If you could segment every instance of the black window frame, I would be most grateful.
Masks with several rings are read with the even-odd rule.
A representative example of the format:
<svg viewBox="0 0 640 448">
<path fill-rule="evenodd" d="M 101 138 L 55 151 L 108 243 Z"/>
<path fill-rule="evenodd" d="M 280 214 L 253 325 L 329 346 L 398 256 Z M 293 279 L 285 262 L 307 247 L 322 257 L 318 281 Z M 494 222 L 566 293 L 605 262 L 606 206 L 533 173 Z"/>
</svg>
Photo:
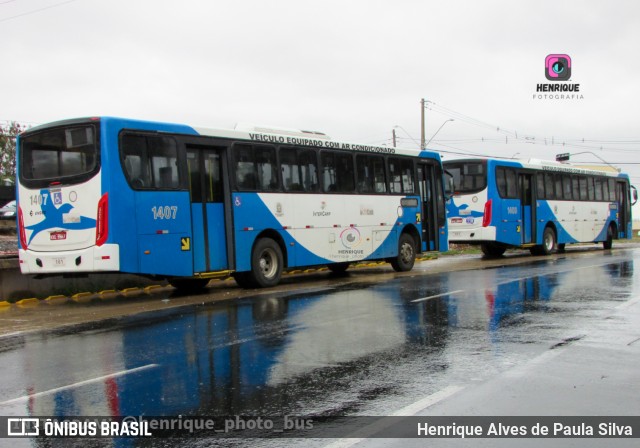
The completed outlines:
<svg viewBox="0 0 640 448">
<path fill-rule="evenodd" d="M 320 167 L 319 176 L 322 193 L 330 194 L 351 194 L 356 193 L 356 180 L 354 154 L 349 152 L 329 150 L 322 150 L 320 153 Z M 335 170 L 335 178 L 332 183 L 325 182 L 325 171 L 330 164 L 326 163 L 331 160 L 332 164 L 331 168 Z M 345 162 L 349 163 L 350 167 L 346 167 L 346 172 L 340 165 Z M 350 176 L 344 175 L 350 172 Z"/>
<path fill-rule="evenodd" d="M 388 186 L 388 194 L 395 195 L 416 195 L 416 177 L 414 160 L 407 157 L 395 156 L 393 157 L 388 157 L 386 161 L 387 178 Z M 406 173 L 410 173 L 409 184 L 410 182 L 410 188 L 408 188 L 405 176 Z M 393 177 L 398 175 L 399 171 L 399 180 L 397 183 Z M 399 184 L 399 191 L 396 191 L 395 185 Z M 397 166 L 399 170 L 394 169 Z"/>
<path fill-rule="evenodd" d="M 504 199 L 519 199 L 518 171 L 515 167 L 497 166 L 495 169 L 496 186 L 500 197 Z"/>
<path fill-rule="evenodd" d="M 186 160 L 183 154 L 182 146 L 174 136 L 165 134 L 125 129 L 120 132 L 119 137 L 119 158 L 123 174 L 128 184 L 133 190 L 140 191 L 180 191 L 188 189 L 186 170 L 183 160 Z M 170 186 L 161 185 L 167 181 L 162 179 L 162 170 L 167 167 L 158 167 L 158 174 L 156 177 L 155 170 L 156 167 L 153 161 L 153 152 L 150 152 L 150 142 L 153 140 L 163 140 L 171 142 L 175 151 L 175 165 L 177 177 L 177 184 Z M 131 163 L 127 162 L 127 154 L 125 154 L 126 138 L 138 138 L 144 140 L 144 148 L 141 149 L 140 171 L 139 175 L 133 175 Z M 146 172 L 146 174 L 143 173 L 143 167 Z"/>
<path fill-rule="evenodd" d="M 19 137 L 20 143 L 17 149 L 19 156 L 19 162 L 17 168 L 19 183 L 27 188 L 34 189 L 46 188 L 57 182 L 66 185 L 74 185 L 83 183 L 95 177 L 101 171 L 101 148 L 100 127 L 98 123 L 70 120 L 58 126 L 53 126 L 41 128 L 36 128 L 26 131 Z M 94 142 L 93 141 L 95 159 L 93 168 L 85 172 L 66 176 L 61 176 L 42 178 L 30 178 L 25 176 L 26 167 L 33 165 L 28 159 L 30 150 L 24 147 L 29 144 L 31 139 L 37 137 L 42 134 L 60 131 L 72 131 L 83 127 L 89 127 L 92 129 Z"/>
<path fill-rule="evenodd" d="M 278 149 L 278 163 L 281 179 L 280 181 L 284 192 L 301 193 L 316 193 L 319 191 L 320 175 L 318 156 L 318 151 L 311 148 L 292 146 L 280 146 Z M 309 183 L 305 182 L 305 176 L 303 172 L 305 166 L 311 166 L 311 163 L 303 163 L 305 156 L 312 162 L 315 169 L 315 183 L 311 182 Z M 285 178 L 285 165 L 283 161 L 292 156 L 291 163 L 287 163 L 286 165 L 290 166 L 289 170 L 293 172 L 291 167 L 295 166 L 297 173 L 297 178 L 298 182 L 294 183 L 288 183 L 288 179 L 293 179 L 293 175 Z"/>
<path fill-rule="evenodd" d="M 231 144 L 231 169 L 230 171 L 234 189 L 238 191 L 247 192 L 276 192 L 281 191 L 280 185 L 279 164 L 277 156 L 277 150 L 274 145 L 264 144 L 256 144 L 248 142 L 236 141 Z M 264 166 L 271 165 L 271 176 L 267 187 L 265 183 L 267 180 L 263 173 L 260 173 L 259 168 L 261 158 L 265 153 L 259 151 L 266 151 L 271 153 L 271 164 L 263 163 Z M 238 164 L 243 163 L 242 167 Z M 242 179 L 239 178 L 242 173 Z"/>
<path fill-rule="evenodd" d="M 454 181 L 454 194 L 471 194 L 478 193 L 487 188 L 488 177 L 487 172 L 487 162 L 484 160 L 454 160 L 443 163 L 444 171 L 450 173 Z M 470 167 L 475 167 L 477 166 L 481 167 L 481 172 L 473 174 L 468 174 Z M 471 181 L 471 187 L 467 188 L 463 187 L 468 176 Z M 465 174 L 465 169 L 468 173 Z"/>
<path fill-rule="evenodd" d="M 356 162 L 355 166 L 357 185 L 357 191 L 362 194 L 373 195 L 385 195 L 389 194 L 389 188 L 387 180 L 387 172 L 386 168 L 387 164 L 383 155 L 364 154 L 356 154 Z M 379 168 L 382 168 L 382 183 L 376 176 L 380 174 Z M 360 169 L 372 171 L 369 175 L 361 171 Z M 384 185 L 384 191 L 377 191 L 380 185 Z M 371 188 L 364 188 L 367 184 L 369 180 L 371 181 L 369 187 Z"/>
</svg>

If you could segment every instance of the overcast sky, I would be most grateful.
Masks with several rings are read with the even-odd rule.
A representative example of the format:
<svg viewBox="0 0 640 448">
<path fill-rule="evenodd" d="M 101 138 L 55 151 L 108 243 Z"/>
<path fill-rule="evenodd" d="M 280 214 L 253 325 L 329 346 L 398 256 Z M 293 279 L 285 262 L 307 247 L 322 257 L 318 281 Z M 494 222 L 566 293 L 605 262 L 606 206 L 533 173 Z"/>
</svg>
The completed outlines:
<svg viewBox="0 0 640 448">
<path fill-rule="evenodd" d="M 634 182 L 640 185 L 640 165 L 628 165 L 640 161 L 640 127 L 638 123 L 640 92 L 640 1 L 560 1 L 294 0 L 0 0 L 0 37 L 4 50 L 1 80 L 0 119 L 35 124 L 77 116 L 108 115 L 184 123 L 196 126 L 232 128 L 238 122 L 323 131 L 336 140 L 391 145 L 392 130 L 396 127 L 399 147 L 415 147 L 420 137 L 420 98 L 429 99 L 426 121 L 427 140 L 449 119 L 428 146 L 436 150 L 510 157 L 554 159 L 556 153 L 590 151 L 630 173 Z M 546 55 L 554 53 L 570 55 L 573 63 L 570 84 L 579 84 L 581 99 L 535 99 L 536 85 L 549 83 L 544 76 Z M 574 160 L 599 163 L 595 155 L 574 155 Z M 444 152 L 446 159 L 460 156 Z"/>
</svg>

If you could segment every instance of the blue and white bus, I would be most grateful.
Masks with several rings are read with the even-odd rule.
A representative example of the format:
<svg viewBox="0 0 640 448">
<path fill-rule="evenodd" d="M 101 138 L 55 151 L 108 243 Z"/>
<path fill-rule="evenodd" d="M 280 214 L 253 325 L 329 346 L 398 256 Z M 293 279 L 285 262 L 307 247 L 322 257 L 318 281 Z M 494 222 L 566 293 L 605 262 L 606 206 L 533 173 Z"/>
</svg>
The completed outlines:
<svg viewBox="0 0 640 448">
<path fill-rule="evenodd" d="M 18 140 L 18 215 L 20 264 L 22 273 L 39 275 L 96 272 L 123 272 L 168 278 L 175 287 L 203 288 L 211 277 L 232 274 L 242 287 L 263 287 L 278 284 L 283 269 L 326 265 L 333 271 L 344 271 L 350 263 L 365 260 L 387 260 L 398 271 L 412 270 L 417 252 L 447 250 L 447 237 L 441 160 L 437 153 L 337 142 L 320 133 L 256 128 L 241 130 L 200 129 L 182 125 L 103 117 L 63 121 L 35 127 L 21 134 Z"/>
<path fill-rule="evenodd" d="M 605 249 L 610 249 L 614 239 L 632 238 L 631 206 L 637 201 L 637 191 L 630 183 L 627 175 L 609 171 L 598 171 L 576 167 L 563 163 L 535 160 L 525 161 L 490 159 L 463 159 L 444 162 L 445 171 L 453 177 L 454 191 L 447 204 L 450 243 L 480 244 L 486 256 L 501 256 L 507 248 L 529 248 L 532 254 L 542 255 L 564 250 L 566 244 L 586 242 L 602 242 Z"/>
</svg>

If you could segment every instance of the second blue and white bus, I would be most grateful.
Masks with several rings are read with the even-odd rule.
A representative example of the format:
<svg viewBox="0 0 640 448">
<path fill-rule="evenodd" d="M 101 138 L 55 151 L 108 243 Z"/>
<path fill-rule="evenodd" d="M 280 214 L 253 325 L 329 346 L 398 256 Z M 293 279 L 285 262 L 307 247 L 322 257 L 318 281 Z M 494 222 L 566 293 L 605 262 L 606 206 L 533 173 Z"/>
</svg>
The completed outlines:
<svg viewBox="0 0 640 448">
<path fill-rule="evenodd" d="M 563 251 L 566 244 L 577 243 L 602 242 L 605 249 L 611 248 L 614 239 L 630 239 L 632 235 L 631 207 L 637 200 L 637 193 L 626 174 L 610 171 L 586 169 L 564 163 L 536 160 L 524 161 L 477 158 L 445 161 L 444 168 L 453 178 L 453 194 L 447 202 L 447 218 L 449 226 L 449 242 L 454 243 L 481 245 L 483 253 L 488 256 L 500 256 L 509 248 L 528 248 L 534 254 L 549 254 L 558 250 Z"/>
<path fill-rule="evenodd" d="M 40 275 L 97 272 L 123 272 L 168 278 L 176 287 L 203 287 L 211 277 L 232 274 L 241 286 L 260 287 L 278 284 L 284 269 L 324 265 L 333 271 L 344 271 L 351 263 L 363 260 L 387 260 L 398 271 L 411 270 L 417 253 L 447 249 L 442 166 L 438 153 L 336 142 L 319 133 L 254 128 L 242 130 L 210 130 L 181 125 L 104 117 L 63 121 L 35 127 L 21 134 L 17 142 L 19 256 L 22 273 Z"/>
</svg>

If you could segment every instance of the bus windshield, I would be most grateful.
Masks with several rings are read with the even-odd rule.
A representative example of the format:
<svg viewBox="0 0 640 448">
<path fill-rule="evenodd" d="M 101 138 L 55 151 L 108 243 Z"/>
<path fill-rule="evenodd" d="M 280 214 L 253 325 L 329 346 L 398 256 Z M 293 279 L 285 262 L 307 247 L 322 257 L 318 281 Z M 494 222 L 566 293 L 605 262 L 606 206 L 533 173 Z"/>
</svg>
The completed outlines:
<svg viewBox="0 0 640 448">
<path fill-rule="evenodd" d="M 456 194 L 478 192 L 486 188 L 487 184 L 486 164 L 481 161 L 465 162 L 450 161 L 445 163 L 445 169 L 452 175 L 454 182 L 454 193 Z"/>
<path fill-rule="evenodd" d="M 21 137 L 20 181 L 30 187 L 46 187 L 53 181 L 65 183 L 75 183 L 84 181 L 97 171 L 99 158 L 97 141 L 94 126 L 85 125 L 71 127 L 50 129 L 40 132 L 28 133 Z"/>
</svg>

